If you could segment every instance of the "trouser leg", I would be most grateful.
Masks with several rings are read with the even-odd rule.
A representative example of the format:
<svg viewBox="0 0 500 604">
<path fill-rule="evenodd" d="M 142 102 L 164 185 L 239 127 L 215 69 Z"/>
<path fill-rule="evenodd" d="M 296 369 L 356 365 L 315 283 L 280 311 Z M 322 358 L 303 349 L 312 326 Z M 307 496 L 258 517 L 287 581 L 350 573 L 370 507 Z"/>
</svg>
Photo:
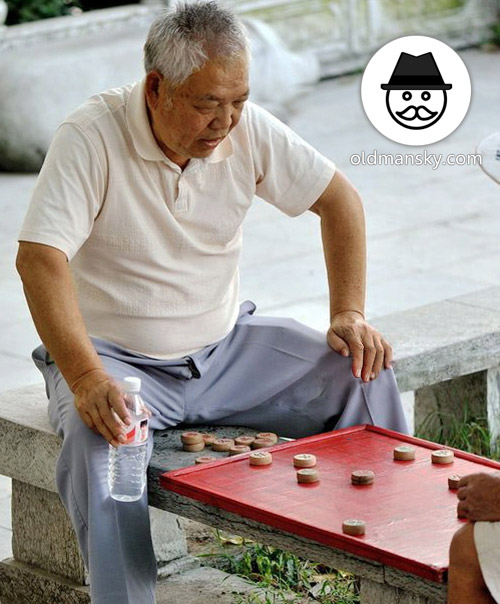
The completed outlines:
<svg viewBox="0 0 500 604">
<path fill-rule="evenodd" d="M 218 345 L 210 360 L 210 366 L 201 380 L 190 380 L 186 390 L 186 423 L 216 423 L 224 425 L 239 425 L 276 431 L 284 436 L 299 437 L 358 424 L 367 423 L 406 433 L 408 429 L 395 379 L 392 370 L 383 370 L 377 379 L 366 384 L 352 375 L 352 359 L 343 357 L 331 350 L 324 335 L 293 320 L 268 317 L 252 316 L 254 305 L 247 302 L 247 314 L 243 314 L 231 334 Z"/>
<path fill-rule="evenodd" d="M 150 531 L 147 492 L 136 502 L 117 502 L 110 497 L 107 482 L 108 453 L 109 447 L 104 438 L 90 430 L 81 419 L 74 406 L 73 396 L 55 364 L 47 361 L 45 349 L 41 347 L 34 352 L 34 359 L 45 378 L 49 400 L 49 416 L 51 423 L 63 440 L 62 450 L 56 466 L 56 480 L 60 496 L 74 526 L 84 561 L 89 572 L 92 604 L 153 604 L 157 569 Z M 106 368 L 116 379 L 139 374 L 136 369 L 109 358 L 103 358 Z M 156 418 L 152 427 L 164 427 L 165 422 L 161 422 Z M 152 435 L 150 433 L 149 456 L 152 450 Z"/>
</svg>

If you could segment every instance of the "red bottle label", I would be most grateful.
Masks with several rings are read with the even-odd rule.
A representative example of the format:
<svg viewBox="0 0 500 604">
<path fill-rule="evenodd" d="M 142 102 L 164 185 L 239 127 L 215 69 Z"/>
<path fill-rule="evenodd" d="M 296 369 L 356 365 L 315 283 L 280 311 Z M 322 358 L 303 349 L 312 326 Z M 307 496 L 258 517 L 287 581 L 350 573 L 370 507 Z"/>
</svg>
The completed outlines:
<svg viewBox="0 0 500 604">
<path fill-rule="evenodd" d="M 136 445 L 141 444 L 147 440 L 148 436 L 148 428 L 149 420 L 145 418 L 135 423 L 130 430 L 126 434 L 126 441 L 122 444 L 131 445 Z"/>
</svg>

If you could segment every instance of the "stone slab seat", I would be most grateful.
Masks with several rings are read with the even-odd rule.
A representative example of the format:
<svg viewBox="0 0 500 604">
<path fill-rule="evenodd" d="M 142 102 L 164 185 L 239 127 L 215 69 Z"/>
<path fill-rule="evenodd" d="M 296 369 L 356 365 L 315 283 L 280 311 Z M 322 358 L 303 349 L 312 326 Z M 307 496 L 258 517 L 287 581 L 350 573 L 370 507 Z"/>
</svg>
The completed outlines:
<svg viewBox="0 0 500 604">
<path fill-rule="evenodd" d="M 90 600 L 85 571 L 71 526 L 56 492 L 54 469 L 61 443 L 48 422 L 44 386 L 40 384 L 0 394 L 0 474 L 12 477 L 12 521 L 14 558 L 0 562 L 0 599 L 3 604 L 88 604 Z M 488 417 L 493 439 L 499 436 L 498 419 L 500 415 L 500 288 L 497 287 L 377 319 L 372 323 L 388 337 L 397 353 L 394 366 L 401 392 L 414 391 L 416 418 L 437 409 L 457 413 L 466 402 L 474 414 Z M 352 571 L 361 578 L 361 602 L 368 604 L 437 604 L 445 601 L 445 588 L 423 581 L 417 581 L 405 574 L 288 534 L 263 529 L 251 521 L 196 502 L 187 502 L 159 488 L 157 478 L 161 472 L 190 465 L 198 454 L 180 453 L 178 428 L 156 435 L 148 482 L 153 539 L 162 579 L 159 585 L 158 604 L 189 603 L 196 604 L 206 601 L 206 593 L 216 594 L 221 604 L 235 603 L 234 592 L 243 593 L 251 588 L 234 578 L 222 582 L 226 575 L 213 569 L 199 569 L 187 553 L 185 536 L 176 516 L 166 509 L 242 535 L 247 535 L 341 569 Z M 254 432 L 245 428 L 216 428 L 219 435 Z"/>
</svg>

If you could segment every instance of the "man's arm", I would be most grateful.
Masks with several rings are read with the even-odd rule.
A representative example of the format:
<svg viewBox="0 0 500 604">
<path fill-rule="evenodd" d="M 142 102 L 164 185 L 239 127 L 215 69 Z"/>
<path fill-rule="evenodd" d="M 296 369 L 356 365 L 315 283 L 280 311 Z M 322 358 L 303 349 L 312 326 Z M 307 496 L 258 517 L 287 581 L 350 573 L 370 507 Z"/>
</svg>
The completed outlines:
<svg viewBox="0 0 500 604">
<path fill-rule="evenodd" d="M 125 424 L 130 421 L 120 390 L 107 373 L 88 336 L 78 305 L 75 290 L 65 254 L 56 248 L 36 243 L 20 242 L 16 263 L 17 269 L 21 277 L 28 305 L 39 336 L 60 370 L 67 383 L 75 395 L 75 405 L 82 419 L 89 428 L 95 429 L 100 433 L 112 444 L 116 446 L 124 439 L 124 428 L 112 413 L 112 408 Z"/>
<path fill-rule="evenodd" d="M 392 359 L 392 350 L 390 346 L 378 332 L 366 322 L 364 316 L 366 261 L 366 242 L 364 216 L 361 199 L 355 188 L 338 169 L 334 176 L 321 196 L 310 209 L 321 217 L 321 230 L 330 294 L 330 327 L 328 333 L 328 342 L 332 349 L 346 356 L 352 353 L 353 361 L 352 370 L 355 377 L 361 377 L 366 382 L 377 377 L 383 366 L 389 369 Z"/>
</svg>

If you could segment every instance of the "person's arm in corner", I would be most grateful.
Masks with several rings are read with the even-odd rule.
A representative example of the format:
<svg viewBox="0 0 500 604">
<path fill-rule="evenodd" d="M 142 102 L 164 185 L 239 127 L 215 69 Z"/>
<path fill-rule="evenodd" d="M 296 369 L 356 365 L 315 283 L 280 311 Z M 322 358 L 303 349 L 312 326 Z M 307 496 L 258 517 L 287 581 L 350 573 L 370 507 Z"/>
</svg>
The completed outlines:
<svg viewBox="0 0 500 604">
<path fill-rule="evenodd" d="M 75 396 L 75 406 L 82 419 L 88 427 L 102 434 L 107 441 L 116 446 L 123 440 L 125 430 L 112 412 L 112 408 L 123 422 L 129 423 L 129 416 L 119 388 L 113 380 L 106 372 L 88 336 L 77 302 L 76 294 L 66 256 L 62 251 L 50 246 L 27 242 L 20 242 L 16 263 L 17 269 L 21 277 L 27 302 L 36 328 L 41 339 Z"/>
<path fill-rule="evenodd" d="M 377 377 L 382 368 L 390 368 L 392 359 L 392 348 L 377 331 L 365 321 L 364 312 L 366 272 L 366 243 L 364 214 L 360 197 L 357 191 L 338 169 L 325 190 L 310 210 L 320 216 L 323 246 L 327 270 L 330 298 L 330 326 L 327 337 L 330 348 L 345 356 L 352 354 L 353 359 L 352 370 L 354 375 L 361 378 L 366 382 Z"/>
</svg>

